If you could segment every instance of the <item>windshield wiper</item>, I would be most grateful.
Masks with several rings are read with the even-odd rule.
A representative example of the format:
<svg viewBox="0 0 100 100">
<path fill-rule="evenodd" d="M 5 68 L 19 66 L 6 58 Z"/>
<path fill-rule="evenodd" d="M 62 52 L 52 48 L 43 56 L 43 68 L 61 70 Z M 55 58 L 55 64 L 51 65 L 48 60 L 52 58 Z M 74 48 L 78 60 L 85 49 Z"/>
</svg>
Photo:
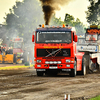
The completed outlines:
<svg viewBox="0 0 100 100">
<path fill-rule="evenodd" d="M 48 52 L 50 53 L 46 56 L 44 57 L 47 57 L 53 54 L 54 54 L 60 50 L 62 49 L 60 48 L 61 49 L 56 49 L 58 50 L 51 52 L 53 53 Z"/>
</svg>

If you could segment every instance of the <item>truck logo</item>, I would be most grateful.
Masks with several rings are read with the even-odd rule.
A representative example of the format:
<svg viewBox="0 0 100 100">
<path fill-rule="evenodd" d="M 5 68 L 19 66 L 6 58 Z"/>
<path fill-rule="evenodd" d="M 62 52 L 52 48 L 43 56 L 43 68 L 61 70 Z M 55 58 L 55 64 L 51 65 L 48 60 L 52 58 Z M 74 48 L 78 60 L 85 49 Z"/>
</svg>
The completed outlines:
<svg viewBox="0 0 100 100">
<path fill-rule="evenodd" d="M 48 57 L 48 56 L 55 54 L 55 57 L 59 50 L 61 50 L 61 48 L 54 51 L 51 53 L 48 50 L 46 50 L 49 53 L 46 57 Z M 57 52 L 57 53 L 56 52 Z M 56 54 L 55 54 L 56 53 Z"/>
</svg>

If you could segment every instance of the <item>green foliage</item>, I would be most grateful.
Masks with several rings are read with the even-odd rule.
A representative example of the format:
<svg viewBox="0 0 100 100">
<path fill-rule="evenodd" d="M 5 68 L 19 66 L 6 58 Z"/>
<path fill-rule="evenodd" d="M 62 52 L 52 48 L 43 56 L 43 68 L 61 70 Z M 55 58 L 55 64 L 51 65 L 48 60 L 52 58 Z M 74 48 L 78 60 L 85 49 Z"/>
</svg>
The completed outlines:
<svg viewBox="0 0 100 100">
<path fill-rule="evenodd" d="M 97 0 L 89 0 L 90 3 L 90 6 L 88 7 L 88 11 L 86 11 L 87 17 L 86 17 L 88 23 L 90 23 L 90 24 L 96 24 L 96 25 L 99 25 L 100 24 L 100 0 L 98 0 L 98 1 Z M 97 1 L 97 2 L 96 1 Z"/>
<path fill-rule="evenodd" d="M 23 65 L 28 66 L 31 64 L 29 62 L 24 62 L 26 63 Z"/>
<path fill-rule="evenodd" d="M 75 22 L 75 18 L 71 15 L 67 14 L 65 16 L 64 22 L 68 25 L 75 27 L 77 35 L 83 35 L 85 33 L 84 28 L 84 26 L 82 22 L 77 18 Z"/>
<path fill-rule="evenodd" d="M 71 26 L 76 28 L 76 34 L 79 35 L 84 35 L 85 32 L 83 23 L 77 18 L 75 22 L 75 18 L 71 15 L 66 13 L 65 16 L 65 17 L 64 21 L 61 21 L 61 18 L 56 18 L 54 14 L 51 20 L 51 24 L 50 22 L 51 25 L 62 26 L 63 24 Z"/>
<path fill-rule="evenodd" d="M 39 2 L 37 1 L 39 0 L 23 0 L 23 2 L 16 1 L 16 4 L 11 8 L 13 9 L 9 9 L 10 13 L 6 14 L 5 22 L 6 22 L 7 27 L 7 31 L 6 35 L 9 39 L 9 41 L 12 37 L 16 37 L 19 36 L 24 38 L 24 43 L 31 42 L 31 39 L 32 33 L 36 28 L 38 25 L 44 23 L 43 14 L 41 6 Z M 71 26 L 74 26 L 76 29 L 77 34 L 79 35 L 84 33 L 84 26 L 80 20 L 78 19 L 77 18 L 75 22 L 75 18 L 71 15 L 66 13 L 64 21 L 61 20 L 61 18 L 56 18 L 55 15 L 53 15 L 51 20 L 50 25 L 54 25 L 58 26 L 60 25 L 62 26 L 63 24 L 67 24 Z"/>
<path fill-rule="evenodd" d="M 84 27 L 85 27 L 81 21 L 77 18 L 75 22 L 73 22 L 73 26 L 77 29 L 76 30 L 77 35 L 84 35 L 85 32 Z"/>
<path fill-rule="evenodd" d="M 10 37 L 8 38 L 12 37 L 16 37 L 19 36 L 24 38 L 24 42 L 26 43 L 32 40 L 31 39 L 31 38 L 33 30 L 35 30 L 38 25 L 42 23 L 44 23 L 42 9 L 39 2 L 36 0 L 23 0 L 23 2 L 16 1 L 16 5 L 13 6 L 11 10 L 10 8 L 10 13 L 6 14 L 6 18 L 5 19 L 7 26 L 8 31 L 7 33 L 9 34 L 6 34 Z"/>
<path fill-rule="evenodd" d="M 62 19 L 60 18 L 56 18 L 55 15 L 56 14 L 54 14 L 51 19 L 50 25 L 61 26 L 59 25 L 63 26 L 61 25 L 65 24 L 65 22 L 60 20 Z"/>
<path fill-rule="evenodd" d="M 100 100 L 100 95 L 94 98 L 89 99 L 91 100 Z"/>
<path fill-rule="evenodd" d="M 72 15 L 66 14 L 65 17 L 64 22 L 68 25 L 73 26 L 74 22 L 74 18 L 75 19 Z"/>
</svg>

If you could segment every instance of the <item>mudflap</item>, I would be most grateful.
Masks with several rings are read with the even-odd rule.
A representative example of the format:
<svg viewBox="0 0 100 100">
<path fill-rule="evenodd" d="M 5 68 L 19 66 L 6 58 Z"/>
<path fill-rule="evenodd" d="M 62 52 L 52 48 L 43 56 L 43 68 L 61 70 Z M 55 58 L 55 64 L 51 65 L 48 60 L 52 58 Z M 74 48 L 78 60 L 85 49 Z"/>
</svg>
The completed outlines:
<svg viewBox="0 0 100 100">
<path fill-rule="evenodd" d="M 77 53 L 76 57 L 77 61 L 76 59 L 77 63 L 77 71 L 81 71 L 82 69 L 82 60 L 84 53 L 85 52 L 81 52 Z"/>
</svg>

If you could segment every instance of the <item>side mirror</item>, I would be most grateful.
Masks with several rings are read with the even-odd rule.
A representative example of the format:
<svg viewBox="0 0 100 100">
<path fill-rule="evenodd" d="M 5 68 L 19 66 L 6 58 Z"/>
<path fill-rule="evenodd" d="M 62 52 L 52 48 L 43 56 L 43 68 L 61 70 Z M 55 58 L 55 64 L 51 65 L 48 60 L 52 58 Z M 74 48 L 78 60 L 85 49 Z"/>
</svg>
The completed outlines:
<svg viewBox="0 0 100 100">
<path fill-rule="evenodd" d="M 32 42 L 34 42 L 34 35 L 32 35 Z"/>
<path fill-rule="evenodd" d="M 77 42 L 78 40 L 77 35 L 74 35 L 74 41 Z"/>
</svg>

